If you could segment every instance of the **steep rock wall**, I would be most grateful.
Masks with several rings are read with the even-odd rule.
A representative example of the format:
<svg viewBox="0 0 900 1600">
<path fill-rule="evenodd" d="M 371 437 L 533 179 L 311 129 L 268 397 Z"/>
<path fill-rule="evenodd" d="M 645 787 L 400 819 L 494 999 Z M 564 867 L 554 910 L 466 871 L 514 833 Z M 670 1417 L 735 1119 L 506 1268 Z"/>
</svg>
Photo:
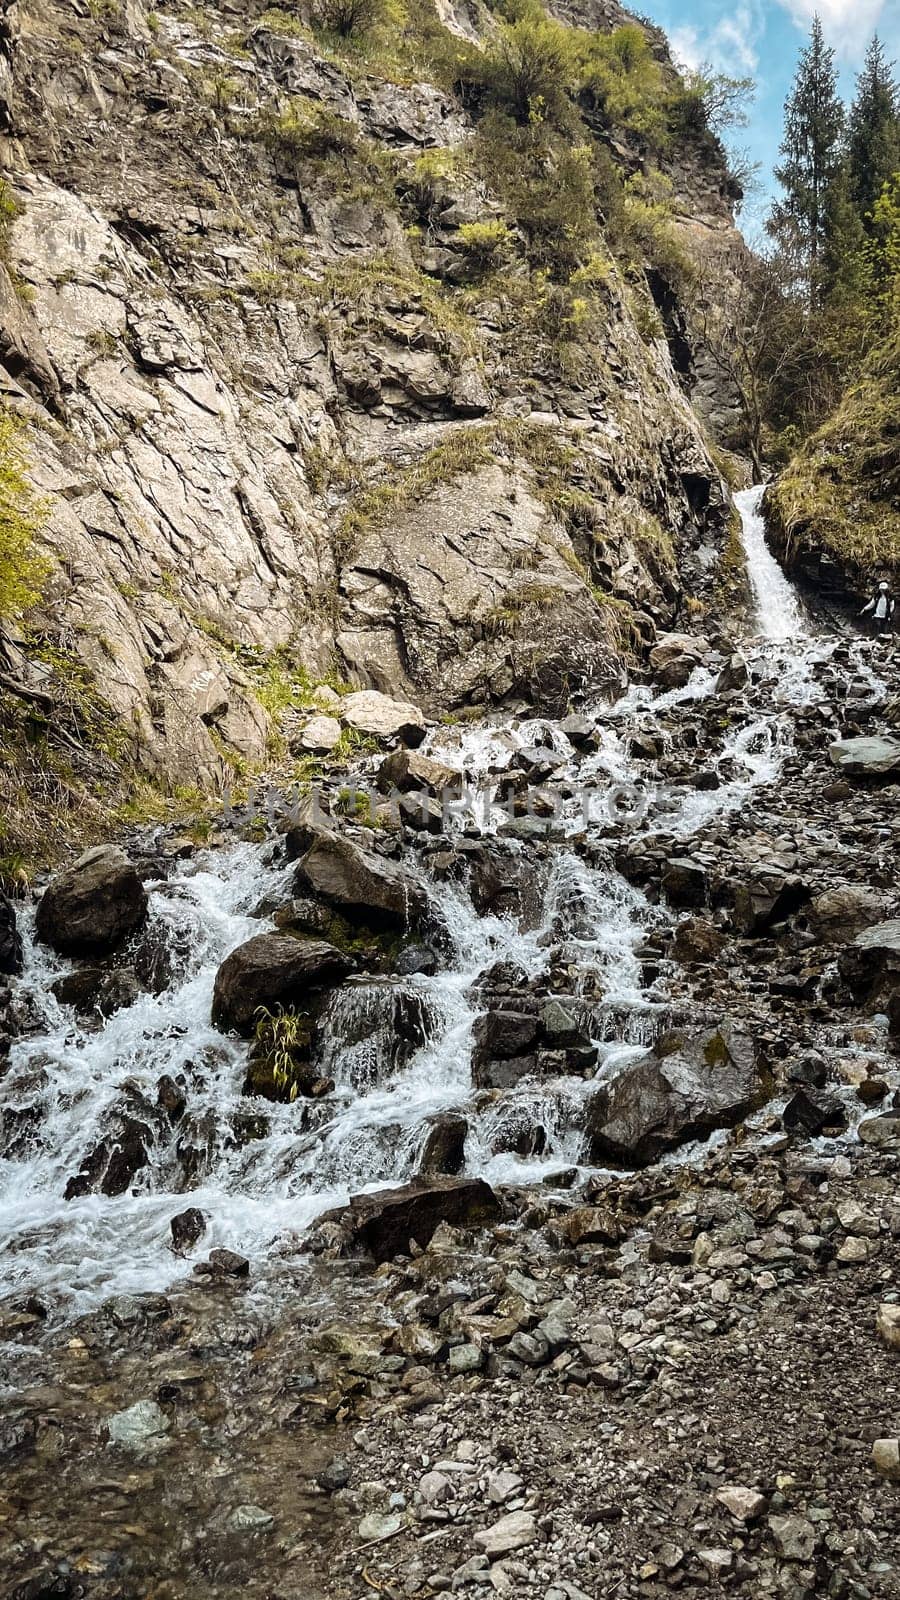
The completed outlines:
<svg viewBox="0 0 900 1600">
<path fill-rule="evenodd" d="M 460 99 L 431 83 L 386 81 L 366 68 L 349 73 L 314 41 L 230 8 L 198 15 L 177 5 L 147 15 L 135 1 L 80 17 L 53 0 L 36 0 L 7 14 L 3 82 L 6 171 L 20 207 L 6 244 L 11 278 L 0 284 L 4 399 L 29 418 L 33 479 L 51 507 L 45 537 L 56 559 L 43 606 L 30 620 L 84 663 L 132 743 L 135 758 L 165 783 L 214 783 L 229 762 L 262 763 L 271 731 L 263 686 L 273 658 L 312 681 L 328 674 L 420 696 L 433 711 L 513 696 L 560 704 L 581 684 L 617 682 L 622 651 L 677 620 L 687 592 L 702 592 L 727 527 L 727 497 L 662 336 L 640 326 L 633 292 L 612 262 L 592 297 L 590 326 L 574 341 L 553 337 L 551 289 L 539 307 L 519 271 L 480 290 L 468 271 L 459 228 L 501 210 L 488 182 L 466 161 L 476 130 Z M 315 156 L 265 136 L 290 96 L 337 120 L 347 147 Z M 455 171 L 438 182 L 426 228 L 410 226 L 409 173 L 423 150 L 459 153 Z M 23 675 L 33 669 L 26 635 L 8 645 Z M 454 35 L 475 26 L 453 10 Z"/>
</svg>

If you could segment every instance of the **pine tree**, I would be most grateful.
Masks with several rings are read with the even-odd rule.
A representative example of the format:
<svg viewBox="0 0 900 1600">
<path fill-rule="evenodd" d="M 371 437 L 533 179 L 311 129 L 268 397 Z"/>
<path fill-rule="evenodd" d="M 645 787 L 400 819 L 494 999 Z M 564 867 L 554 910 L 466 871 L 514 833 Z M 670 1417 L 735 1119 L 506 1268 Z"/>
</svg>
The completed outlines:
<svg viewBox="0 0 900 1600">
<path fill-rule="evenodd" d="M 893 74 L 893 63 L 887 60 L 883 46 L 877 35 L 870 42 L 862 71 L 858 77 L 856 97 L 850 112 L 848 146 L 850 195 L 861 219 L 870 231 L 872 211 L 885 185 L 900 168 L 900 96 Z"/>
<path fill-rule="evenodd" d="M 820 19 L 815 17 L 809 43 L 802 52 L 790 96 L 786 100 L 784 137 L 781 147 L 782 163 L 774 172 L 785 193 L 785 199 L 774 205 L 768 228 L 786 253 L 795 258 L 798 276 L 806 288 L 811 309 L 816 309 L 821 297 L 821 267 L 827 236 L 829 190 L 840 168 L 845 115 L 837 87 L 838 81 L 834 51 L 826 45 Z"/>
</svg>

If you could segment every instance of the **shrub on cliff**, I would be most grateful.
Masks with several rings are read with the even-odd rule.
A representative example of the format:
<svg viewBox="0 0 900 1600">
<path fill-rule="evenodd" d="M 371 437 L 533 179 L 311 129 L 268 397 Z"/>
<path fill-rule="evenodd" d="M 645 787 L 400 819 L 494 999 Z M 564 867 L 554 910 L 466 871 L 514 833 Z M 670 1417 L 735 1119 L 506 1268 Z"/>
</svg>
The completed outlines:
<svg viewBox="0 0 900 1600">
<path fill-rule="evenodd" d="M 495 100 L 508 110 L 518 124 L 525 125 L 546 120 L 559 121 L 565 118 L 577 77 L 577 45 L 575 32 L 547 16 L 538 5 L 514 21 L 501 23 L 496 36 L 485 53 L 483 73 L 485 83 Z"/>
<path fill-rule="evenodd" d="M 34 541 L 45 519 L 45 511 L 25 475 L 26 459 L 22 440 L 23 426 L 11 412 L 0 410 L 0 620 L 18 615 L 37 600 L 40 584 L 47 570 L 47 563 L 34 548 Z"/>
</svg>

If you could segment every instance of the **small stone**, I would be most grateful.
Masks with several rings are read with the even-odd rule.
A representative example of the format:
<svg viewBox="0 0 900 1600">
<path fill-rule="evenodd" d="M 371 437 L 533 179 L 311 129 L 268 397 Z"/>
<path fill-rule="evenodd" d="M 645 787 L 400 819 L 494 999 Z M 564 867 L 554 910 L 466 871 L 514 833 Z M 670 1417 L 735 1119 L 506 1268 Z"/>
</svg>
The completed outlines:
<svg viewBox="0 0 900 1600">
<path fill-rule="evenodd" d="M 430 1505 L 437 1505 L 450 1498 L 452 1491 L 452 1485 L 450 1479 L 444 1474 L 438 1471 L 431 1471 L 424 1474 L 418 1484 L 418 1491 L 424 1501 Z"/>
<path fill-rule="evenodd" d="M 263 1508 L 253 1504 L 244 1504 L 235 1508 L 229 1516 L 227 1524 L 229 1531 L 237 1533 L 261 1531 L 274 1523 L 274 1516 Z"/>
<path fill-rule="evenodd" d="M 365 1542 L 383 1540 L 391 1537 L 397 1533 L 403 1525 L 403 1517 L 395 1513 L 387 1514 L 371 1513 L 362 1519 L 358 1526 L 359 1537 Z"/>
<path fill-rule="evenodd" d="M 248 1259 L 231 1250 L 223 1248 L 211 1250 L 208 1260 L 208 1267 L 216 1276 L 245 1277 L 249 1275 L 250 1264 Z"/>
<path fill-rule="evenodd" d="M 484 1357 L 482 1350 L 476 1345 L 469 1343 L 451 1347 L 448 1358 L 450 1369 L 455 1374 L 467 1374 L 479 1371 L 483 1365 Z"/>
<path fill-rule="evenodd" d="M 337 719 L 326 714 L 321 714 L 313 717 L 305 724 L 296 741 L 298 749 L 307 753 L 318 754 L 330 753 L 340 741 L 342 732 L 341 725 Z"/>
<path fill-rule="evenodd" d="M 894 1438 L 883 1438 L 875 1441 L 872 1450 L 872 1462 L 875 1469 L 880 1475 L 893 1480 L 900 1480 L 900 1439 Z"/>
<path fill-rule="evenodd" d="M 712 1576 L 717 1577 L 729 1572 L 733 1563 L 733 1554 L 729 1549 L 718 1547 L 697 1550 L 697 1554 L 700 1561 L 705 1566 Z"/>
<path fill-rule="evenodd" d="M 757 1519 L 765 1512 L 767 1505 L 766 1497 L 755 1489 L 738 1485 L 726 1485 L 717 1491 L 715 1498 L 736 1520 L 746 1522 Z"/>
<path fill-rule="evenodd" d="M 110 1442 L 139 1454 L 150 1453 L 171 1443 L 166 1438 L 171 1426 L 166 1414 L 157 1403 L 151 1400 L 143 1400 L 122 1411 L 114 1414 L 107 1419 L 107 1428 Z"/>
<path fill-rule="evenodd" d="M 891 1348 L 900 1350 L 900 1304 L 883 1303 L 878 1310 L 876 1318 L 876 1331 L 887 1346 Z"/>
<path fill-rule="evenodd" d="M 817 1536 L 815 1528 L 806 1518 L 796 1515 L 772 1516 L 768 1520 L 768 1525 L 773 1537 L 779 1554 L 786 1560 L 806 1562 L 812 1558 L 817 1545 Z"/>
<path fill-rule="evenodd" d="M 199 1241 L 206 1229 L 206 1219 L 202 1211 L 196 1207 L 189 1207 L 185 1211 L 178 1213 L 171 1218 L 170 1227 L 172 1238 L 172 1248 L 177 1254 L 186 1253 Z"/>
<path fill-rule="evenodd" d="M 317 1475 L 315 1480 L 319 1487 L 328 1493 L 333 1493 L 346 1487 L 350 1480 L 350 1469 L 347 1460 L 341 1456 L 334 1456 Z"/>
<path fill-rule="evenodd" d="M 869 1247 L 867 1241 L 862 1238 L 851 1236 L 842 1243 L 836 1254 L 837 1263 L 850 1266 L 865 1263 L 869 1255 Z"/>
<path fill-rule="evenodd" d="M 498 1505 L 513 1497 L 522 1488 L 523 1480 L 517 1473 L 506 1469 L 500 1469 L 490 1474 L 487 1485 L 487 1495 L 489 1500 Z"/>
<path fill-rule="evenodd" d="M 493 1560 L 531 1545 L 538 1535 L 534 1517 L 530 1512 L 519 1511 L 507 1514 L 491 1527 L 475 1534 L 474 1541 L 477 1548 Z"/>
</svg>

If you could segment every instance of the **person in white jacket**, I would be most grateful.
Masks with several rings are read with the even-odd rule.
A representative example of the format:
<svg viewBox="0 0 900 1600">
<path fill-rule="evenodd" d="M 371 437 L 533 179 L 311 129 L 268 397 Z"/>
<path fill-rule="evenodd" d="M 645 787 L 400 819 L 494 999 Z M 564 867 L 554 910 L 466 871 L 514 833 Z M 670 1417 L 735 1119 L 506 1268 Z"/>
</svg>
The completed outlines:
<svg viewBox="0 0 900 1600">
<path fill-rule="evenodd" d="M 887 582 L 882 581 L 873 597 L 862 610 L 860 616 L 871 614 L 875 629 L 879 633 L 887 631 L 892 625 L 896 603 Z"/>
</svg>

